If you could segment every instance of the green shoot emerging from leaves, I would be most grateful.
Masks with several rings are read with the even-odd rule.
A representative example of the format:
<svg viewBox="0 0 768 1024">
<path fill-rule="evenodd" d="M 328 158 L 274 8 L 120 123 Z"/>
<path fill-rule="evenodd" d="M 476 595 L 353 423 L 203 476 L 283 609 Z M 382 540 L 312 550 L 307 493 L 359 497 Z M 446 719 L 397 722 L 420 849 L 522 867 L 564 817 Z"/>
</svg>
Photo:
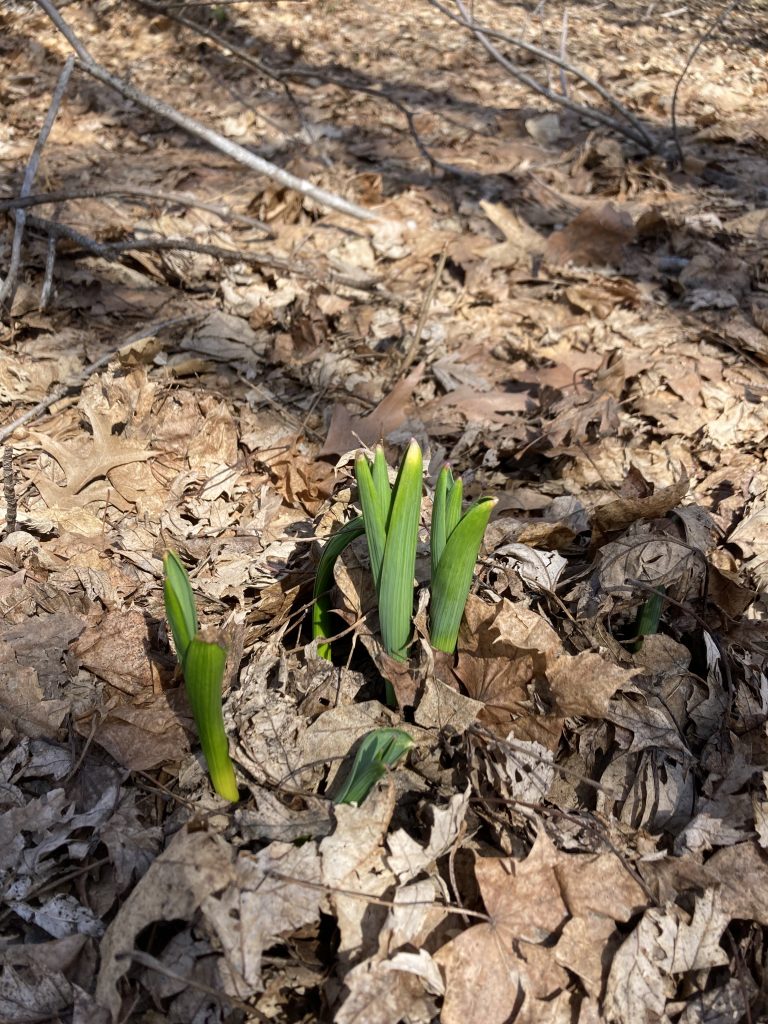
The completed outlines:
<svg viewBox="0 0 768 1024">
<path fill-rule="evenodd" d="M 377 595 L 383 646 L 390 656 L 405 661 L 411 635 L 415 566 L 422 497 L 422 453 L 417 443 L 412 441 L 402 460 L 394 487 L 390 486 L 384 450 L 378 445 L 372 462 L 361 454 L 354 465 L 363 515 L 350 522 L 329 539 L 322 554 L 315 583 L 313 617 L 313 636 L 323 642 L 331 633 L 332 616 L 329 598 L 335 560 L 349 543 L 364 532 L 367 540 L 372 573 Z M 431 640 L 434 647 L 450 653 L 455 649 L 459 627 L 473 579 L 474 568 L 495 499 L 480 498 L 462 515 L 462 485 L 446 466 L 439 475 L 434 497 L 431 536 L 432 575 L 431 592 Z M 330 643 L 322 642 L 317 646 L 320 655 L 330 660 Z"/>
<path fill-rule="evenodd" d="M 335 804 L 360 804 L 368 794 L 373 786 L 413 745 L 413 738 L 402 730 L 390 728 L 380 728 L 367 734 L 359 747 L 351 770 L 343 786 L 334 799 Z"/>
<path fill-rule="evenodd" d="M 492 510 L 496 504 L 496 499 L 480 498 L 462 514 L 463 486 L 461 480 L 454 480 L 451 470 L 446 465 L 439 475 L 435 491 L 430 539 L 432 572 L 430 609 L 430 637 L 433 648 L 449 653 L 455 650 L 460 625 L 472 583 L 475 565 Z"/>
<path fill-rule="evenodd" d="M 172 632 L 178 660 L 182 668 L 187 693 L 214 789 L 226 800 L 237 803 L 239 796 L 234 769 L 228 753 L 228 741 L 224 725 L 221 702 L 221 689 L 226 663 L 226 645 L 218 640 L 213 642 L 205 640 L 200 634 L 193 593 L 187 572 L 175 552 L 167 551 L 163 559 L 165 579 L 164 592 L 166 613 Z"/>
</svg>

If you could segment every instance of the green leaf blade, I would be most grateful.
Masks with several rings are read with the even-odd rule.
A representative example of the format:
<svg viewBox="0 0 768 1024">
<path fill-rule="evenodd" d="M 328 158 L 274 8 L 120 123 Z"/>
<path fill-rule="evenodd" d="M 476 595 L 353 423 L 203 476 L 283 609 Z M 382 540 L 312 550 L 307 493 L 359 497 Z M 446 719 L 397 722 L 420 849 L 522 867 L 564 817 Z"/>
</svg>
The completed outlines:
<svg viewBox="0 0 768 1024">
<path fill-rule="evenodd" d="M 453 532 L 461 519 L 462 504 L 463 498 L 463 482 L 461 478 L 457 478 L 452 484 L 447 496 L 446 515 L 446 542 Z"/>
<path fill-rule="evenodd" d="M 334 799 L 334 804 L 360 804 L 368 794 L 373 786 L 414 744 L 413 738 L 403 730 L 391 728 L 381 728 L 368 733 L 360 744 L 351 769 L 345 783 Z"/>
<path fill-rule="evenodd" d="M 381 504 L 376 488 L 368 459 L 363 454 L 355 460 L 355 474 L 358 485 L 359 494 L 374 583 L 378 592 L 386 541 L 386 518 L 382 515 Z"/>
<path fill-rule="evenodd" d="M 443 553 L 432 581 L 431 594 L 430 621 L 431 644 L 435 649 L 450 653 L 455 650 L 460 625 L 473 579 L 475 565 L 492 510 L 497 503 L 497 499 L 483 497 L 470 507 L 449 536 Z"/>
<path fill-rule="evenodd" d="M 379 601 L 379 615 L 383 644 L 388 654 L 400 660 L 405 660 L 410 637 L 413 607 L 415 564 L 421 508 L 423 461 L 420 447 L 414 439 L 410 444 L 402 460 L 392 495 L 391 509 L 378 591 Z"/>
<path fill-rule="evenodd" d="M 337 559 L 346 547 L 365 532 L 363 517 L 359 516 L 347 523 L 328 539 L 324 547 L 318 564 L 313 593 L 312 628 L 313 639 L 325 639 L 332 635 L 333 628 L 330 595 L 334 580 L 334 567 Z M 331 643 L 322 643 L 318 645 L 318 655 L 326 660 L 331 660 Z"/>
<path fill-rule="evenodd" d="M 453 477 L 450 468 L 446 465 L 441 469 L 435 486 L 430 533 L 431 563 L 431 572 L 434 577 L 447 540 L 446 518 L 448 494 L 453 486 Z"/>
<path fill-rule="evenodd" d="M 381 445 L 377 445 L 375 452 L 372 469 L 372 479 L 378 502 L 382 521 L 384 525 L 385 533 L 388 528 L 391 503 L 392 488 L 389 482 L 389 473 L 384 449 Z"/>
<path fill-rule="evenodd" d="M 187 648 L 183 663 L 183 668 L 186 690 L 210 776 L 216 793 L 231 802 L 238 802 L 239 795 L 235 772 L 229 755 L 228 740 L 223 720 L 221 688 L 226 664 L 226 650 L 220 643 L 204 641 L 198 633 L 191 641 Z"/>
<path fill-rule="evenodd" d="M 194 597 L 188 574 L 177 553 L 168 549 L 163 555 L 164 579 L 164 599 L 166 614 L 171 629 L 178 661 L 182 663 L 189 645 L 198 630 L 198 622 Z"/>
</svg>

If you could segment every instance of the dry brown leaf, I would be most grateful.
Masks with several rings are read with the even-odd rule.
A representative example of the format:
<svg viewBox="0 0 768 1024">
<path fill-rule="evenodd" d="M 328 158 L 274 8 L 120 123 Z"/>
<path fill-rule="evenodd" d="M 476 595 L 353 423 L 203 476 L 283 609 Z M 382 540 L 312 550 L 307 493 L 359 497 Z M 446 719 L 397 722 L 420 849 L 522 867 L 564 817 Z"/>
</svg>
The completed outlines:
<svg viewBox="0 0 768 1024">
<path fill-rule="evenodd" d="M 442 1024 L 464 1024 L 468 1021 L 482 1020 L 490 1024 L 503 1024 L 511 1014 L 521 988 L 551 994 L 567 982 L 567 976 L 548 952 L 532 949 L 553 936 L 568 917 L 555 869 L 559 855 L 542 829 L 527 859 L 520 861 L 487 858 L 475 860 L 475 873 L 490 921 L 466 930 L 437 952 L 435 958 L 446 973 L 446 990 L 441 1020 Z"/>
<path fill-rule="evenodd" d="M 155 453 L 112 432 L 116 422 L 125 422 L 122 411 L 118 406 L 114 411 L 101 408 L 91 394 L 81 399 L 81 407 L 92 427 L 92 440 L 86 444 L 65 444 L 48 435 L 33 431 L 29 433 L 38 439 L 41 448 L 57 462 L 65 476 L 66 484 L 59 484 L 38 470 L 31 478 L 47 505 L 52 508 L 68 510 L 82 507 L 94 501 L 109 501 L 124 512 L 132 506 L 122 500 L 114 484 L 110 489 L 109 482 L 97 482 L 109 479 L 109 474 L 117 467 L 150 459 Z"/>
<path fill-rule="evenodd" d="M 152 696 L 136 706 L 116 704 L 108 709 L 103 709 L 96 713 L 95 726 L 92 716 L 79 718 L 74 725 L 80 735 L 93 739 L 101 746 L 120 764 L 132 770 L 144 771 L 166 764 L 179 763 L 189 750 L 187 738 L 178 716 L 177 710 L 169 704 L 168 696 L 163 693 Z"/>
<path fill-rule="evenodd" d="M 95 993 L 98 1003 L 110 1010 L 113 1019 L 117 1019 L 122 1004 L 117 984 L 131 966 L 130 955 L 123 959 L 117 958 L 120 953 L 132 953 L 137 935 L 149 924 L 160 921 L 189 920 L 202 903 L 227 887 L 235 878 L 233 865 L 234 851 L 222 838 L 203 832 L 188 832 L 184 828 L 174 836 L 167 848 L 155 861 L 122 906 L 105 934 L 100 947 L 101 959 Z"/>
<path fill-rule="evenodd" d="M 395 790 L 390 780 L 385 778 L 374 788 L 362 806 L 339 805 L 335 808 L 336 830 L 320 842 L 323 884 L 329 888 L 329 902 L 336 915 L 340 932 L 340 954 L 343 959 L 356 958 L 366 949 L 369 954 L 377 948 L 379 931 L 386 914 L 385 908 L 376 908 L 365 896 L 380 897 L 396 878 L 387 866 L 387 857 L 384 841 L 395 805 Z M 357 896 L 347 895 L 351 891 Z"/>
<path fill-rule="evenodd" d="M 590 206 L 577 215 L 563 230 L 553 233 L 548 240 L 545 249 L 547 261 L 563 264 L 571 262 L 581 265 L 621 265 L 625 246 L 634 239 L 635 229 L 632 218 L 626 211 L 617 208 L 610 202 L 596 208 Z"/>
<path fill-rule="evenodd" d="M 592 524 L 598 536 L 621 530 L 638 520 L 647 520 L 663 516 L 678 506 L 687 493 L 690 485 L 687 476 L 683 476 L 677 483 L 660 489 L 650 496 L 642 498 L 619 498 L 597 507 L 592 514 Z"/>
<path fill-rule="evenodd" d="M 429 1024 L 434 1019 L 435 1009 L 434 1000 L 428 997 L 422 982 L 414 973 L 393 969 L 391 961 L 366 960 L 352 968 L 344 977 L 344 986 L 348 993 L 342 1004 L 333 1014 L 334 1024 L 394 1024 L 406 1020 L 411 1024 Z"/>
<path fill-rule="evenodd" d="M 418 364 L 409 375 L 398 382 L 371 413 L 363 417 L 351 415 L 345 406 L 338 404 L 334 406 L 327 436 L 319 456 L 342 455 L 362 444 L 371 448 L 407 420 L 409 406 L 416 386 L 424 375 L 424 364 Z"/>
<path fill-rule="evenodd" d="M 242 854 L 234 862 L 234 877 L 220 894 L 211 894 L 202 900 L 201 909 L 208 922 L 216 931 L 232 974 L 228 980 L 228 989 L 232 995 L 243 995 L 244 990 L 250 993 L 262 989 L 262 954 L 280 939 L 319 919 L 320 907 L 325 897 L 321 882 L 321 865 L 317 848 L 313 843 L 295 844 L 274 842 L 254 855 Z"/>
<path fill-rule="evenodd" d="M 148 625 L 145 615 L 137 610 L 108 612 L 97 621 L 89 624 L 79 638 L 73 649 L 82 666 L 124 693 L 132 695 L 151 693 L 160 686 L 161 678 L 159 667 L 150 657 L 151 639 L 148 635 Z"/>
<path fill-rule="evenodd" d="M 638 674 L 637 670 L 628 670 L 593 652 L 584 651 L 574 656 L 565 654 L 547 662 L 544 681 L 537 686 L 537 691 L 555 714 L 564 717 L 581 716 L 599 718 L 606 714 L 611 699 L 618 690 L 629 685 Z"/>
</svg>

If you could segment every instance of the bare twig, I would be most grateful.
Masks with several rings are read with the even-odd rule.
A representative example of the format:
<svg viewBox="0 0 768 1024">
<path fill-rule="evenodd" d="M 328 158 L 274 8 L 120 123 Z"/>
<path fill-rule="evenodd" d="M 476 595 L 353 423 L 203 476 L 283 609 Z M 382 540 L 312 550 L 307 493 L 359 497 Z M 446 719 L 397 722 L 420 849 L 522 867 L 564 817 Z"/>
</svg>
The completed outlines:
<svg viewBox="0 0 768 1024">
<path fill-rule="evenodd" d="M 184 975 L 172 970 L 152 955 L 136 949 L 132 949 L 128 951 L 117 952 L 114 958 L 118 961 L 130 960 L 156 972 L 162 976 L 192 988 L 209 996 L 221 1006 L 231 1006 L 245 1012 L 249 1019 L 267 1022 L 272 1020 L 257 1009 L 220 989 L 215 989 L 199 981 L 192 976 Z"/>
<path fill-rule="evenodd" d="M 553 102 L 570 110 L 582 117 L 604 125 L 651 150 L 656 149 L 656 143 L 636 117 L 629 111 L 607 90 L 595 80 L 570 63 L 551 53 L 524 41 L 476 23 L 461 0 L 455 0 L 461 16 L 456 15 L 438 0 L 426 0 L 430 5 L 441 11 L 446 17 L 472 32 L 489 54 L 512 76 L 532 90 Z M 573 74 L 593 89 L 629 123 L 628 127 L 600 110 L 579 104 L 567 97 L 552 92 L 510 61 L 490 42 L 490 38 L 497 38 L 526 51 Z"/>
<path fill-rule="evenodd" d="M 74 58 L 69 56 L 61 72 L 42 127 L 25 171 L 20 193 L 22 197 L 30 193 L 46 141 L 52 128 L 74 66 Z M 16 218 L 9 269 L 5 280 L 0 289 L 0 307 L 7 303 L 10 308 L 12 303 L 16 285 L 16 281 L 21 259 L 21 252 L 25 223 L 25 217 L 23 209 Z"/>
<path fill-rule="evenodd" d="M 436 268 L 423 302 L 417 324 L 399 370 L 400 376 L 411 366 L 420 342 L 426 320 L 441 276 L 448 256 L 444 248 L 440 254 Z"/>
<path fill-rule="evenodd" d="M 439 160 L 430 153 L 416 128 L 414 112 L 401 102 L 380 89 L 358 83 L 353 84 L 324 70 L 292 68 L 286 72 L 275 71 L 246 50 L 217 32 L 189 18 L 170 12 L 167 5 L 156 4 L 150 0 L 135 0 L 140 5 L 158 13 L 162 13 L 208 38 L 247 65 L 276 81 L 285 91 L 299 118 L 303 120 L 300 107 L 286 81 L 287 76 L 293 79 L 314 78 L 353 92 L 362 93 L 390 103 L 405 117 L 409 131 L 418 150 L 431 167 L 458 176 L 467 176 L 466 172 L 459 168 Z"/>
<path fill-rule="evenodd" d="M 3 488 L 6 505 L 6 536 L 14 532 L 17 528 L 17 503 L 13 467 L 13 451 L 11 446 L 6 444 L 3 451 Z"/>
<path fill-rule="evenodd" d="M 330 270 L 324 272 L 313 266 L 266 253 L 256 253 L 245 250 L 236 250 L 186 239 L 159 238 L 151 239 L 127 239 L 123 241 L 103 243 L 84 235 L 73 228 L 31 215 L 28 219 L 29 225 L 57 237 L 64 237 L 78 245 L 84 252 L 112 261 L 125 253 L 136 252 L 188 251 L 210 256 L 228 262 L 242 262 L 267 267 L 319 282 L 336 284 L 365 291 L 381 291 L 378 279 L 357 277 L 338 273 Z M 77 258 L 81 253 L 76 250 L 67 254 L 71 258 Z"/>
<path fill-rule="evenodd" d="M 135 333 L 122 341 L 119 346 L 87 366 L 81 371 L 55 389 L 45 398 L 10 423 L 0 429 L 0 443 L 4 443 L 16 430 L 40 417 L 55 403 L 65 397 L 69 392 L 85 383 L 93 374 L 106 365 L 126 346 L 155 335 L 164 329 L 185 324 L 198 318 L 193 315 L 186 315 L 152 324 Z"/>
<path fill-rule="evenodd" d="M 308 128 L 302 110 L 289 85 L 281 74 L 275 71 L 249 53 L 212 29 L 169 8 L 175 6 L 155 3 L 150 0 L 134 0 L 141 6 L 155 13 L 161 14 L 185 26 L 216 43 L 223 50 L 228 51 L 259 72 L 277 83 L 282 89 L 303 127 Z"/>
<path fill-rule="evenodd" d="M 567 53 L 568 25 L 568 9 L 566 6 L 563 11 L 560 44 L 560 51 L 559 56 L 561 61 L 565 64 Z M 569 97 L 569 93 L 568 82 L 565 69 L 560 65 L 560 77 L 561 89 L 563 96 Z"/>
<path fill-rule="evenodd" d="M 114 196 L 156 200 L 169 205 L 178 205 L 207 211 L 225 220 L 255 228 L 263 232 L 268 237 L 274 237 L 274 233 L 270 227 L 258 219 L 234 212 L 229 207 L 205 202 L 185 193 L 179 193 L 139 186 L 83 188 L 0 199 L 0 211 L 23 209 L 40 205 L 66 202 L 83 199 L 102 198 Z"/>
<path fill-rule="evenodd" d="M 157 99 L 119 78 L 97 63 L 66 21 L 61 17 L 52 0 L 35 0 L 77 54 L 79 66 L 89 74 L 155 115 L 166 119 L 243 165 L 324 206 L 363 221 L 375 221 L 380 219 L 377 214 L 300 178 L 260 157 L 193 118 L 182 113 L 164 101 Z"/>
<path fill-rule="evenodd" d="M 43 283 L 40 295 L 40 311 L 47 309 L 53 289 L 53 276 L 55 267 L 56 253 L 56 236 L 50 233 L 47 244 L 45 270 Z M 60 208 L 57 204 L 54 211 L 53 223 L 58 223 Z"/>
<path fill-rule="evenodd" d="M 679 159 L 682 164 L 684 157 L 679 138 L 676 114 L 679 89 L 689 69 L 700 49 L 724 20 L 738 4 L 740 0 L 732 0 L 727 6 L 713 21 L 710 26 L 694 46 L 676 82 L 672 98 L 670 115 L 672 135 Z"/>
</svg>

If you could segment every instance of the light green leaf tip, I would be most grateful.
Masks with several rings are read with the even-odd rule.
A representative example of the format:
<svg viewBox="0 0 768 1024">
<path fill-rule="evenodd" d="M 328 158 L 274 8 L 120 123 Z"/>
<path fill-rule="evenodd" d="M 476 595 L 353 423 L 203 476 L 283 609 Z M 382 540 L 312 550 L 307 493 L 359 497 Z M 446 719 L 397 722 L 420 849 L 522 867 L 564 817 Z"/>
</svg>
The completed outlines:
<svg viewBox="0 0 768 1024">
<path fill-rule="evenodd" d="M 388 528 L 378 591 L 380 624 L 384 648 L 391 656 L 400 660 L 405 660 L 410 637 L 413 608 L 415 565 L 421 507 L 423 462 L 421 450 L 417 442 L 412 440 L 402 460 L 392 494 Z"/>
<path fill-rule="evenodd" d="M 164 597 L 166 614 L 173 636 L 178 660 L 181 663 L 190 642 L 199 629 L 194 598 L 188 574 L 175 551 L 169 550 L 163 555 L 164 579 Z"/>
<path fill-rule="evenodd" d="M 475 565 L 490 516 L 498 499 L 481 498 L 470 507 L 449 535 L 431 584 L 430 625 L 430 637 L 433 648 L 452 654 L 455 649 L 460 625 L 473 579 Z"/>
<path fill-rule="evenodd" d="M 414 744 L 412 737 L 402 729 L 382 728 L 369 732 L 361 742 L 348 777 L 334 799 L 335 804 L 360 804 L 368 794 L 373 786 Z"/>
</svg>

